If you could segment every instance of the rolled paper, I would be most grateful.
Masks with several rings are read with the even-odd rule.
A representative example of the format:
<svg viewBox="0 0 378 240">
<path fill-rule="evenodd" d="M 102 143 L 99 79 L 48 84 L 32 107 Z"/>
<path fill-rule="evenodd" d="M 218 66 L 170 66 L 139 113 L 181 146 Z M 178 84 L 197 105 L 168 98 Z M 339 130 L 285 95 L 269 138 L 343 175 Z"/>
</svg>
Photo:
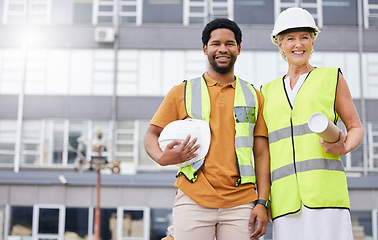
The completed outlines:
<svg viewBox="0 0 378 240">
<path fill-rule="evenodd" d="M 311 131 L 318 134 L 324 141 L 332 143 L 337 142 L 339 139 L 339 129 L 331 120 L 326 117 L 323 113 L 318 112 L 311 115 L 308 121 L 308 126 Z"/>
</svg>

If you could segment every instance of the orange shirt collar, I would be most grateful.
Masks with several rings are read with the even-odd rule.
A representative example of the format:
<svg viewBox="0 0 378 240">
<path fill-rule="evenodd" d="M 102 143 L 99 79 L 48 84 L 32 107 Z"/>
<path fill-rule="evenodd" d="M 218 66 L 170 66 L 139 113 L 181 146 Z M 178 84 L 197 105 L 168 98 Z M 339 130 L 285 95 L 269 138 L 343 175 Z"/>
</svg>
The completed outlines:
<svg viewBox="0 0 378 240">
<path fill-rule="evenodd" d="M 204 75 L 208 87 L 218 85 L 216 84 L 220 84 L 219 82 L 211 78 L 207 72 Z M 235 88 L 236 84 L 236 81 L 234 81 L 230 84 L 229 85 L 234 88 Z"/>
</svg>

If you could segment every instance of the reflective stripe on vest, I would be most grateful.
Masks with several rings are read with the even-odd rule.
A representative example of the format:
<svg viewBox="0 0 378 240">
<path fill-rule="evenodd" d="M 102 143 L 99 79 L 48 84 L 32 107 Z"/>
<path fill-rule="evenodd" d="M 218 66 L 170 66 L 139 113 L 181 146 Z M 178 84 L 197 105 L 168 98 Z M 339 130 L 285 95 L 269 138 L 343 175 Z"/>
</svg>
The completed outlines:
<svg viewBox="0 0 378 240">
<path fill-rule="evenodd" d="M 263 115 L 268 129 L 271 161 L 271 205 L 273 218 L 296 212 L 301 208 L 301 204 L 311 208 L 323 208 L 327 207 L 340 208 L 349 208 L 349 197 L 344 169 L 340 158 L 336 155 L 325 153 L 320 145 L 318 136 L 310 131 L 307 124 L 309 116 L 316 112 L 321 112 L 337 124 L 338 117 L 334 109 L 337 84 L 339 70 L 334 68 L 318 68 L 310 72 L 298 93 L 293 106 L 289 103 L 282 78 L 277 79 L 263 86 L 261 90 L 265 98 Z"/>
<path fill-rule="evenodd" d="M 252 162 L 253 156 L 252 152 L 253 142 L 253 132 L 255 123 L 257 118 L 258 108 L 258 102 L 256 92 L 253 86 L 249 83 L 236 77 L 234 104 L 234 109 L 235 129 L 236 133 L 235 138 L 235 149 L 237 157 L 237 161 L 240 178 L 236 184 L 236 185 L 247 183 L 255 183 L 255 175 Z M 187 113 L 190 118 L 202 119 L 209 122 L 210 110 L 210 98 L 208 93 L 206 80 L 202 77 L 186 81 L 185 90 L 185 104 Z M 201 159 L 188 166 L 179 169 L 178 174 L 183 174 L 190 182 L 194 182 L 196 180 L 198 171 L 203 167 L 205 159 Z"/>
</svg>

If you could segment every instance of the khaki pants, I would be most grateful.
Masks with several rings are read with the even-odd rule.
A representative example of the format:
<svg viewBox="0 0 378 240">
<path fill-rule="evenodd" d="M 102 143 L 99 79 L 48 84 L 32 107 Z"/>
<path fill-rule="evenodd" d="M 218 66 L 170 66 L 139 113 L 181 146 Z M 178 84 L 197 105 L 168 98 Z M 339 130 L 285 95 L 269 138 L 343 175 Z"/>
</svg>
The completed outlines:
<svg viewBox="0 0 378 240">
<path fill-rule="evenodd" d="M 176 196 L 173 211 L 174 237 L 175 240 L 213 240 L 216 235 L 217 240 L 229 240 L 233 239 L 242 240 L 249 240 L 251 232 L 248 228 L 249 219 L 254 205 L 253 203 L 243 205 L 229 208 L 209 208 L 200 206 L 197 204 L 184 193 L 180 190 L 178 190 Z"/>
</svg>

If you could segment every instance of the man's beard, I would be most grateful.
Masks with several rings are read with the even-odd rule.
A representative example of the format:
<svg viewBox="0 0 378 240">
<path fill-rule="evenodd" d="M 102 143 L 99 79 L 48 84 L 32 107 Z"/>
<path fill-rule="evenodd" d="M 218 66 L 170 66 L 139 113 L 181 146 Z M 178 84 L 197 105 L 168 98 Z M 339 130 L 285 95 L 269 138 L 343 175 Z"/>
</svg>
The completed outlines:
<svg viewBox="0 0 378 240">
<path fill-rule="evenodd" d="M 227 65 L 229 66 L 222 67 L 218 66 L 217 62 L 215 61 L 216 55 L 213 55 L 213 56 L 210 61 L 209 61 L 214 70 L 218 73 L 219 73 L 223 74 L 228 73 L 232 70 L 234 65 L 236 61 L 236 60 L 235 56 L 231 55 L 230 56 L 231 59 L 229 64 Z"/>
</svg>

